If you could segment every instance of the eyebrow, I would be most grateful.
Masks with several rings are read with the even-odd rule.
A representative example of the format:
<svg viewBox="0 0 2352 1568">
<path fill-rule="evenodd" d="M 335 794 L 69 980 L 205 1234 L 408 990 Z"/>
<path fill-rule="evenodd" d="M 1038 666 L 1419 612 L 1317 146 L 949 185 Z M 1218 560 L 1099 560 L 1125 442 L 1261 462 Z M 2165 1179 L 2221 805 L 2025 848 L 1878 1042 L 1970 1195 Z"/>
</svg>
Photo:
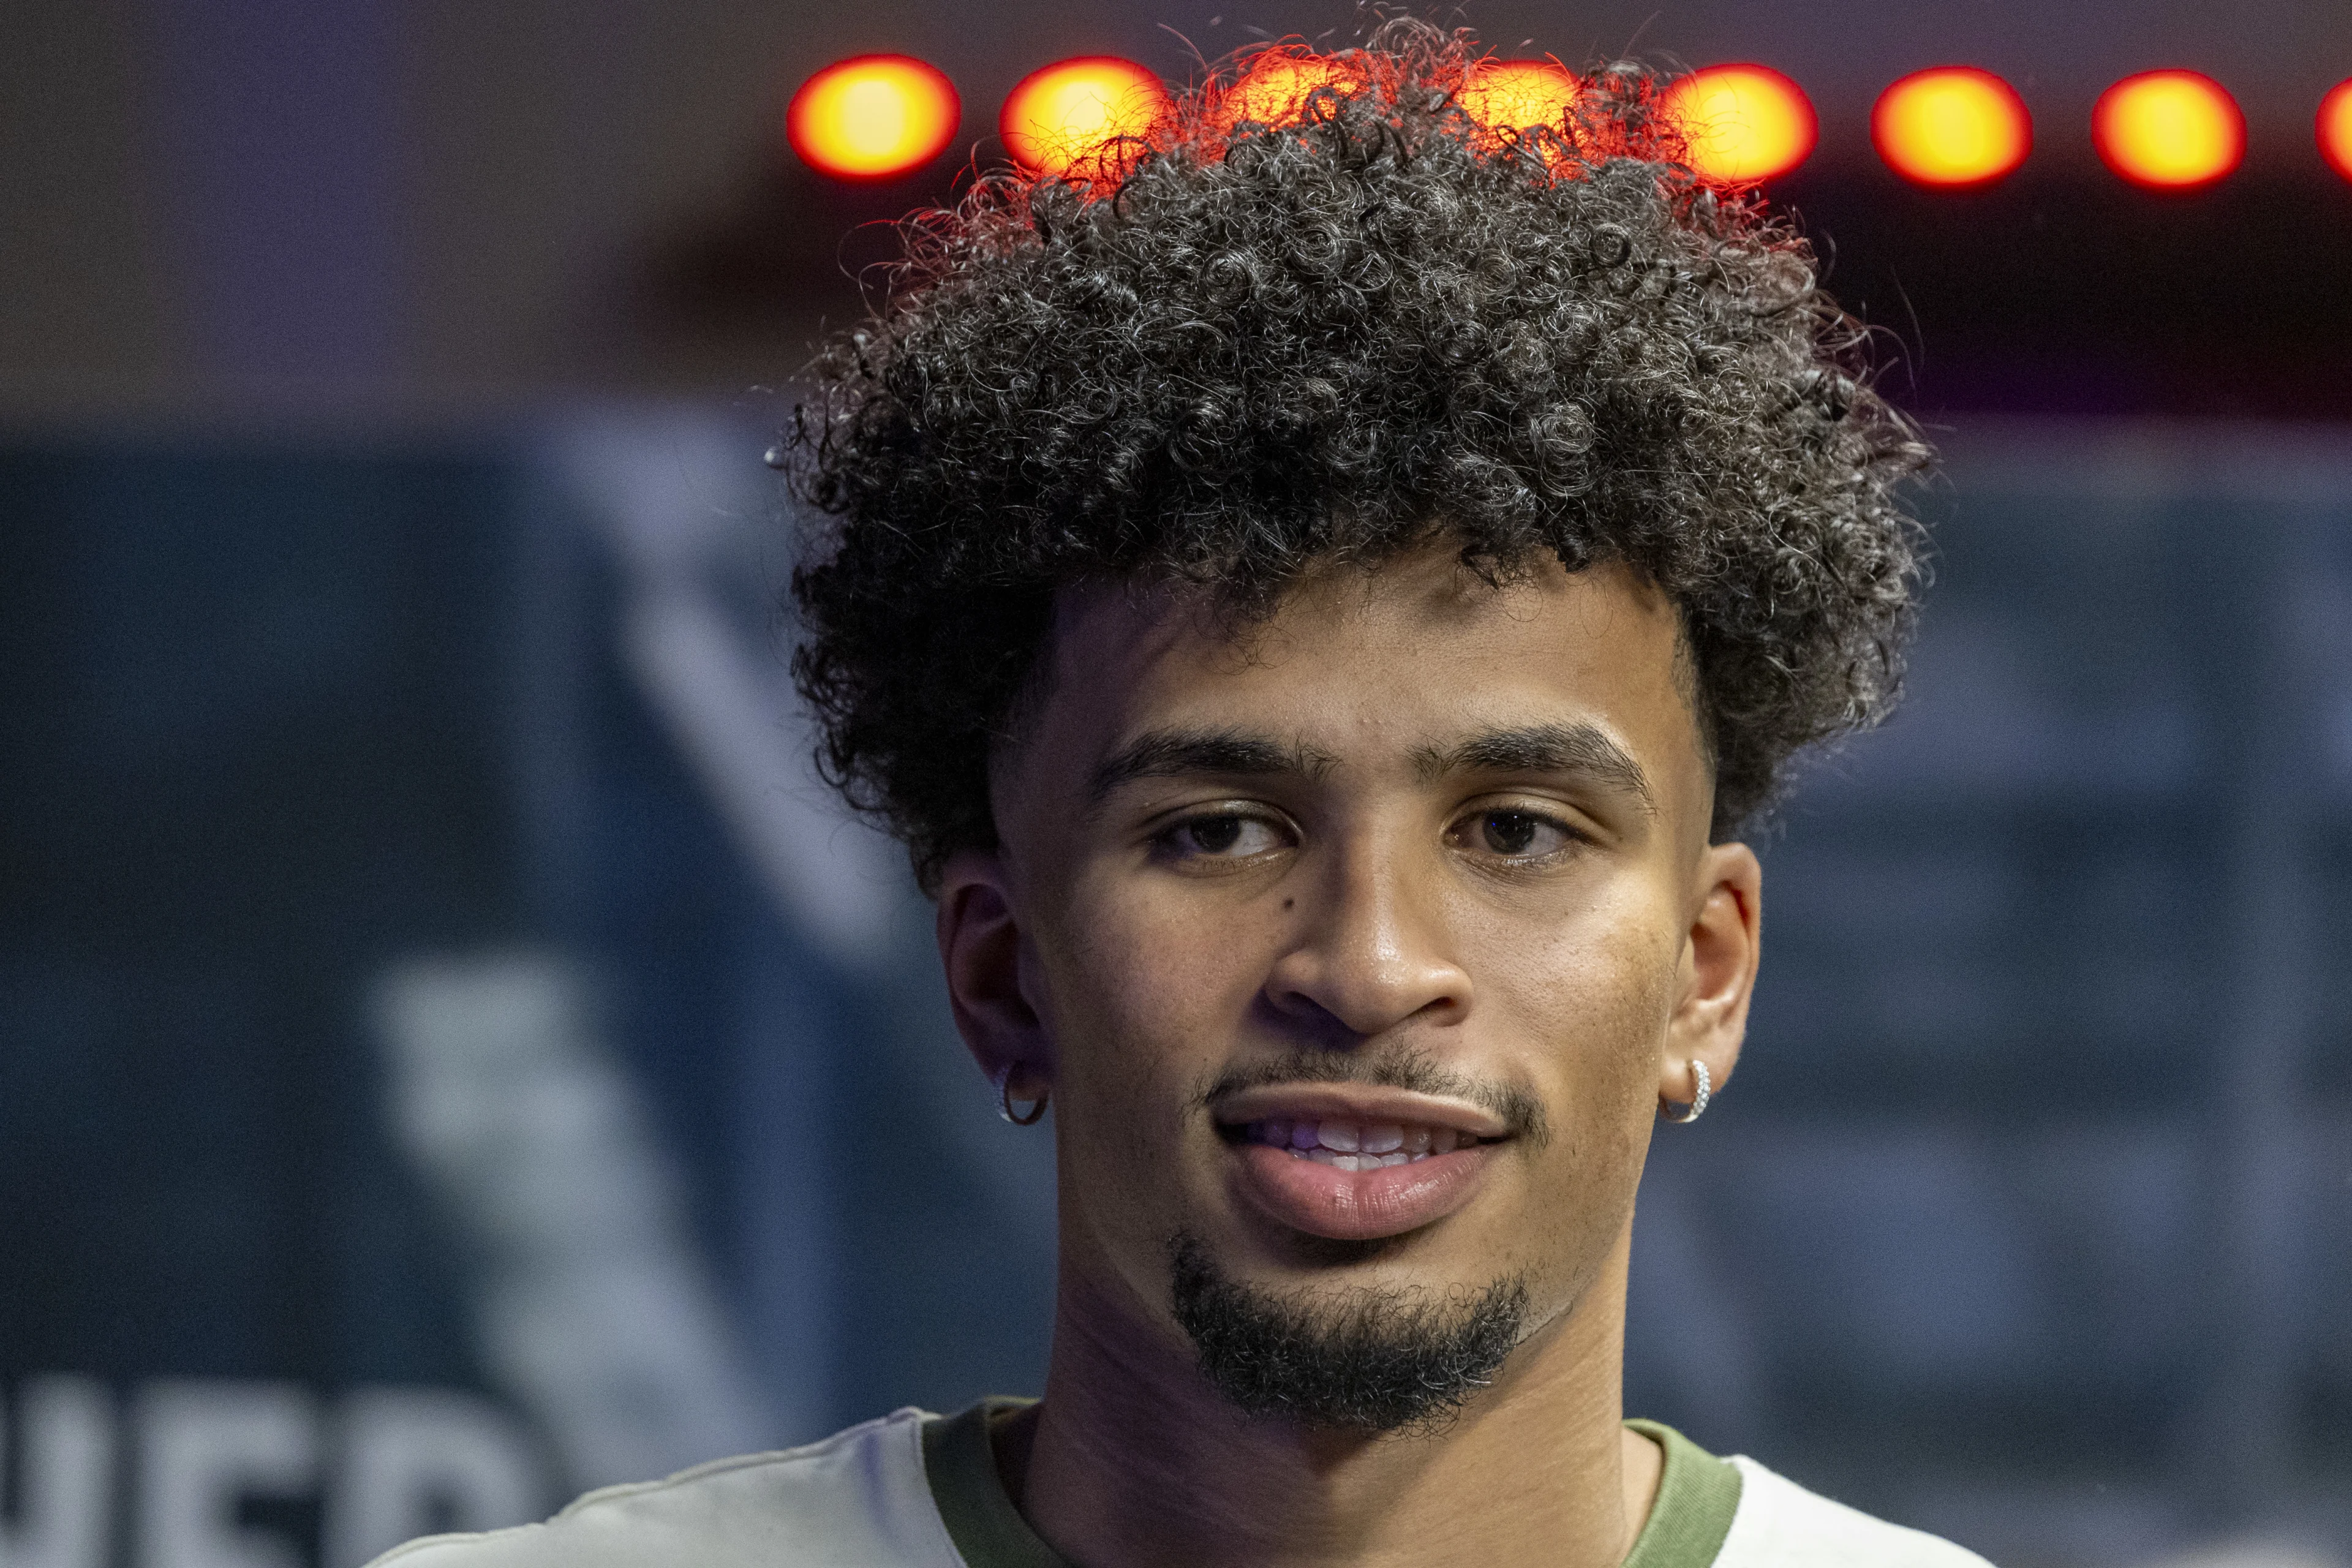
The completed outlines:
<svg viewBox="0 0 2352 1568">
<path fill-rule="evenodd" d="M 1455 772 L 1532 773 L 1580 775 L 1611 791 L 1633 798 L 1647 816 L 1656 814 L 1655 797 L 1645 772 L 1607 732 L 1590 723 L 1538 725 L 1485 731 L 1449 748 L 1423 748 L 1414 753 L 1415 767 L 1424 783 Z"/>
<path fill-rule="evenodd" d="M 1318 778 L 1331 768 L 1335 759 L 1301 742 L 1286 743 L 1233 730 L 1204 731 L 1154 729 L 1135 737 L 1094 769 L 1088 782 L 1088 803 L 1098 805 L 1121 785 L 1141 779 L 1207 775 L 1290 775 Z"/>
</svg>

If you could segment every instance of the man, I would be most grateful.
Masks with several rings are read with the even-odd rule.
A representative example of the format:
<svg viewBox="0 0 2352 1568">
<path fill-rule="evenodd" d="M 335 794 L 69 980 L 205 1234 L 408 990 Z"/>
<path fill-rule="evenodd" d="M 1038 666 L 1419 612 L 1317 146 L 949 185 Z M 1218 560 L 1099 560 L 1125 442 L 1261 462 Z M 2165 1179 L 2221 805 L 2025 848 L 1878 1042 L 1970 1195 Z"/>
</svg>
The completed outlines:
<svg viewBox="0 0 2352 1568">
<path fill-rule="evenodd" d="M 958 1026 L 1014 1120 L 1055 1110 L 1061 1227 L 1055 1331 L 1043 1400 L 881 1418 L 818 1445 L 594 1495 L 545 1526 L 405 1548 L 399 1568 L 655 1564 L 1557 1564 L 1570 1568 L 1956 1568 L 1979 1560 L 1622 1416 L 1620 1373 L 1635 1191 L 1655 1119 L 1693 1120 L 1732 1079 L 1758 965 L 1760 869 L 1735 831 L 1770 799 L 1792 753 L 1882 716 L 1892 699 L 1915 577 L 1915 531 L 1895 495 L 1928 454 L 1858 377 L 1851 325 L 1815 291 L 1809 251 L 1752 199 L 1695 182 L 1641 72 L 1601 71 L 1544 126 L 1473 118 L 1479 65 L 1465 40 L 1395 23 L 1337 57 L 1272 51 L 1153 132 L 1057 180 L 994 179 L 918 227 L 891 309 L 830 348 L 796 431 L 803 493 L 833 521 L 798 574 L 801 686 L 825 722 L 831 775 L 903 837 L 931 894 Z"/>
</svg>

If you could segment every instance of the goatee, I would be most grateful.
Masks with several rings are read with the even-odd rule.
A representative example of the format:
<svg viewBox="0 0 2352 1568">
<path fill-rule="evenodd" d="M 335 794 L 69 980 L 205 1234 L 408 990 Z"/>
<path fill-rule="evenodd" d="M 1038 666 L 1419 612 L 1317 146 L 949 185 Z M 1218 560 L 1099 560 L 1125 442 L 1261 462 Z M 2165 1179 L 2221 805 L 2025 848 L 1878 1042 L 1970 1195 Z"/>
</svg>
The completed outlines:
<svg viewBox="0 0 2352 1568">
<path fill-rule="evenodd" d="M 1194 1344 L 1202 1372 L 1225 1397 L 1249 1415 L 1282 1419 L 1310 1427 L 1381 1434 L 1439 1424 L 1492 1380 L 1523 1334 L 1529 1297 L 1523 1279 L 1505 1277 L 1478 1291 L 1459 1289 L 1444 1294 L 1411 1288 L 1361 1288 L 1335 1301 L 1317 1300 L 1307 1291 L 1274 1291 L 1249 1287 L 1227 1277 L 1198 1239 L 1180 1231 L 1169 1243 L 1173 1314 Z"/>
</svg>

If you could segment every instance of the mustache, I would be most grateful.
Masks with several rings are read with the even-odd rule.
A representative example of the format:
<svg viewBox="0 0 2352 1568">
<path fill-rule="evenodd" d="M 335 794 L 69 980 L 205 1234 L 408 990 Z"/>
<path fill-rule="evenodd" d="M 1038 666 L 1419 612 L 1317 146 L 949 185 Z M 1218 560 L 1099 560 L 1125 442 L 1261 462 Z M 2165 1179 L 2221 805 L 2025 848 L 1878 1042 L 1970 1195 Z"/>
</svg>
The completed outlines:
<svg viewBox="0 0 2352 1568">
<path fill-rule="evenodd" d="M 1221 1101 L 1247 1090 L 1289 1084 L 1353 1083 L 1467 1100 L 1503 1120 L 1512 1137 L 1538 1149 L 1549 1139 L 1549 1122 L 1543 1106 L 1531 1093 L 1518 1086 L 1475 1079 L 1445 1066 L 1424 1048 L 1401 1044 L 1350 1051 L 1302 1049 L 1227 1068 L 1206 1082 L 1195 1098 L 1195 1109 L 1213 1115 Z"/>
</svg>

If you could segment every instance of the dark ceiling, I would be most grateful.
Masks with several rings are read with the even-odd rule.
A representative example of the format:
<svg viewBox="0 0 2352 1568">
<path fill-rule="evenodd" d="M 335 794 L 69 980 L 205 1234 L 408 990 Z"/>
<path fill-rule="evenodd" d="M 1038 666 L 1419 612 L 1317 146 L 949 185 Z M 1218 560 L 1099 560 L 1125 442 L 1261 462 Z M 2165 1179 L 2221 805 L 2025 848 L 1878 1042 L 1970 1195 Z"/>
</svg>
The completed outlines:
<svg viewBox="0 0 2352 1568">
<path fill-rule="evenodd" d="M 1357 14 L 1348 3 L 1097 0 L 1052 8 L 1017 0 L 877 0 L 831 8 L 771 0 L 90 0 L 86 5 L 13 7 L 0 85 L 0 419 L 500 410 L 578 393 L 729 395 L 791 374 L 816 326 L 856 308 L 843 266 L 878 255 L 887 235 L 855 227 L 948 194 L 950 169 L 992 154 L 988 122 L 1011 83 L 1043 61 L 1087 50 L 1126 53 L 1175 78 L 1255 37 L 1348 35 Z M 1695 64 L 1753 58 L 1792 74 L 1821 110 L 1821 152 L 1775 191 L 1829 253 L 1839 296 L 1890 333 L 1890 375 L 1922 407 L 2345 416 L 2352 191 L 2319 162 L 2310 123 L 2320 93 L 2352 72 L 2352 6 L 2286 0 L 2121 5 L 1981 0 L 1855 5 L 1822 0 L 1615 0 L 1573 6 L 1496 0 L 1460 12 L 1498 47 L 1581 61 L 1627 51 Z M 880 47 L 922 54 L 959 82 L 967 119 L 954 155 L 916 180 L 852 191 L 821 185 L 781 151 L 780 110 L 799 79 L 840 55 Z M 1905 188 L 1869 158 L 1865 121 L 1875 92 L 1906 70 L 1960 60 L 2013 79 L 2036 116 L 2036 153 L 2019 177 L 1987 194 L 1931 196 Z M 2100 170 L 2087 145 L 2089 105 L 2119 75 L 2164 64 L 2207 69 L 2237 92 L 2252 133 L 2246 168 L 2211 193 L 2166 198 L 2126 188 Z"/>
</svg>

